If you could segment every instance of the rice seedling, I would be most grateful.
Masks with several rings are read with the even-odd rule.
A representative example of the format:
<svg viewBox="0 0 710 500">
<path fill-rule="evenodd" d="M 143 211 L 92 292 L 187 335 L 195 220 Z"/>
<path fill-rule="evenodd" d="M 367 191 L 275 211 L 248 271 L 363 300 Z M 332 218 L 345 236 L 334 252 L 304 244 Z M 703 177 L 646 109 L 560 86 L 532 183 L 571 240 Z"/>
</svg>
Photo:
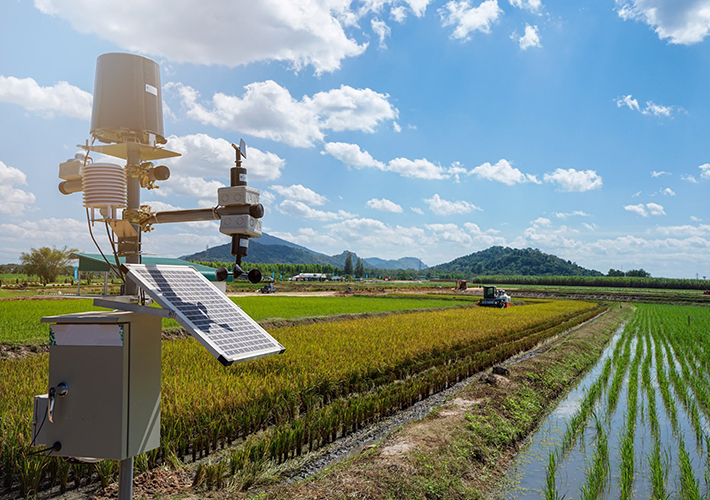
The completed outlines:
<svg viewBox="0 0 710 500">
<path fill-rule="evenodd" d="M 596 448 L 592 465 L 585 472 L 585 476 L 586 480 L 581 489 L 582 498 L 585 500 L 598 498 L 606 484 L 610 469 L 609 460 L 608 437 L 601 420 L 594 414 L 594 418 L 596 430 Z"/>
</svg>

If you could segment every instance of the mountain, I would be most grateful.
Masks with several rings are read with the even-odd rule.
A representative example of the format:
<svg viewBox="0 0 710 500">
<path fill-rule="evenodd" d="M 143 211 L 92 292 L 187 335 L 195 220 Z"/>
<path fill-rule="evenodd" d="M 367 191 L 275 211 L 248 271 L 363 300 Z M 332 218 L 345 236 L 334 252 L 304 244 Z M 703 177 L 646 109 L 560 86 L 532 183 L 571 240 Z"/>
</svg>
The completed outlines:
<svg viewBox="0 0 710 500">
<path fill-rule="evenodd" d="M 392 270 L 405 269 L 423 270 L 429 268 L 420 259 L 412 257 L 405 257 L 395 260 L 385 260 L 374 257 L 365 258 L 365 262 L 375 268 Z"/>
<path fill-rule="evenodd" d="M 544 253 L 539 250 L 530 248 L 522 249 L 495 246 L 482 251 L 458 258 L 450 262 L 438 265 L 427 270 L 433 274 L 458 273 L 473 275 L 517 275 L 540 276 L 602 276 L 603 274 L 595 270 L 586 269 L 570 261 L 566 261 L 556 256 Z"/>
<path fill-rule="evenodd" d="M 357 261 L 358 256 L 353 252 L 344 251 L 340 254 L 331 256 L 315 252 L 307 248 L 264 233 L 260 239 L 250 239 L 248 255 L 243 262 L 260 263 L 320 264 L 329 265 L 342 269 L 348 254 L 352 254 L 353 266 Z M 377 258 L 362 259 L 365 268 L 371 268 L 392 270 L 403 269 L 423 269 L 427 267 L 419 259 L 408 257 L 395 260 L 385 260 Z M 217 261 L 230 262 L 234 260 L 231 254 L 231 243 L 210 248 L 203 251 L 181 257 L 185 260 L 204 261 L 210 262 Z"/>
</svg>

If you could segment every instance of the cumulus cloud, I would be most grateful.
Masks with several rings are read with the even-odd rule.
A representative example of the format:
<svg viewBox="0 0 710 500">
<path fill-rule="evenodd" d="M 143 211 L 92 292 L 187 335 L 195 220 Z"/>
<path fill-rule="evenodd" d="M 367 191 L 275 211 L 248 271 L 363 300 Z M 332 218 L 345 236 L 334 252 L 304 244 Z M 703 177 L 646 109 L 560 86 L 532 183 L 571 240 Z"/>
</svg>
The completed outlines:
<svg viewBox="0 0 710 500">
<path fill-rule="evenodd" d="M 295 218 L 312 219 L 320 221 L 327 221 L 345 219 L 357 216 L 342 210 L 335 212 L 323 211 L 311 208 L 311 207 L 301 201 L 286 199 L 278 205 L 279 211 L 284 214 Z"/>
<path fill-rule="evenodd" d="M 670 188 L 665 188 L 665 189 L 660 190 L 661 194 L 668 196 L 676 196 L 676 193 Z"/>
<path fill-rule="evenodd" d="M 368 207 L 378 211 L 394 213 L 403 213 L 403 208 L 399 205 L 387 199 L 383 198 L 384 199 L 372 199 L 368 200 L 366 204 Z"/>
<path fill-rule="evenodd" d="M 538 27 L 536 25 L 532 26 L 528 24 L 526 24 L 524 35 L 520 36 L 514 35 L 514 38 L 518 43 L 521 50 L 526 50 L 533 47 L 542 47 L 539 35 Z"/>
<path fill-rule="evenodd" d="M 210 177 L 228 178 L 230 168 L 234 165 L 235 151 L 230 142 L 221 138 L 214 138 L 202 133 L 180 136 L 171 135 L 167 139 L 167 148 L 179 152 L 182 156 L 164 161 L 171 169 L 172 173 L 180 175 L 199 174 Z M 242 165 L 247 168 L 249 180 L 266 181 L 274 180 L 280 177 L 286 161 L 273 153 L 262 151 L 254 147 L 247 147 L 247 158 Z"/>
<path fill-rule="evenodd" d="M 34 194 L 15 187 L 17 185 L 27 185 L 25 173 L 18 169 L 7 165 L 0 160 L 0 201 L 0 214 L 7 215 L 18 215 L 23 213 L 28 206 L 34 203 L 36 199 Z"/>
<path fill-rule="evenodd" d="M 583 223 L 582 225 L 587 229 L 590 231 L 593 231 L 597 229 L 597 225 L 594 223 L 591 224 L 587 223 Z"/>
<path fill-rule="evenodd" d="M 420 159 L 412 160 L 405 158 L 395 158 L 389 162 L 386 168 L 387 171 L 394 172 L 406 177 L 434 180 L 445 179 L 449 177 L 446 169 L 425 159 Z"/>
<path fill-rule="evenodd" d="M 481 210 L 479 207 L 465 200 L 455 201 L 450 201 L 442 199 L 438 194 L 434 194 L 433 197 L 422 200 L 429 205 L 429 209 L 436 215 L 443 216 L 457 214 L 464 214 L 469 213 L 475 210 Z"/>
<path fill-rule="evenodd" d="M 542 226 L 547 227 L 551 226 L 551 220 L 548 218 L 543 217 L 539 217 L 530 223 L 535 227 Z"/>
<path fill-rule="evenodd" d="M 673 44 L 689 45 L 701 42 L 710 33 L 710 0 L 688 0 L 684 1 L 670 0 L 616 0 L 618 15 L 625 20 L 636 20 L 646 23 L 655 31 L 660 39 L 667 40 Z"/>
<path fill-rule="evenodd" d="M 424 214 L 423 210 L 417 207 L 410 207 L 411 210 L 415 213 L 419 215 L 424 215 Z"/>
<path fill-rule="evenodd" d="M 491 164 L 487 162 L 472 169 L 469 173 L 483 179 L 500 182 L 507 185 L 511 185 L 530 182 L 540 184 L 540 182 L 534 175 L 528 174 L 524 174 L 516 168 L 512 167 L 510 163 L 505 159 L 501 159 L 495 164 Z"/>
<path fill-rule="evenodd" d="M 373 31 L 377 36 L 379 40 L 379 47 L 384 50 L 387 46 L 384 40 L 391 35 L 391 31 L 388 25 L 384 21 L 375 18 L 371 20 L 371 26 Z"/>
<path fill-rule="evenodd" d="M 576 211 L 568 212 L 555 212 L 553 215 L 558 218 L 562 219 L 566 219 L 569 217 L 579 216 L 586 217 L 590 215 L 588 214 L 583 211 L 575 210 Z"/>
<path fill-rule="evenodd" d="M 360 169 L 370 167 L 385 171 L 386 167 L 385 163 L 375 160 L 367 151 L 362 151 L 358 145 L 354 144 L 338 142 L 324 143 L 324 152 L 339 160 L 346 165 Z"/>
<path fill-rule="evenodd" d="M 601 188 L 602 184 L 602 178 L 594 170 L 578 171 L 573 168 L 565 169 L 558 168 L 553 173 L 544 175 L 545 182 L 554 183 L 559 184 L 563 191 L 574 192 L 583 192 Z"/>
<path fill-rule="evenodd" d="M 272 189 L 288 200 L 296 201 L 305 203 L 309 205 L 322 206 L 329 200 L 326 197 L 321 195 L 310 189 L 299 184 L 287 187 L 276 185 L 271 186 Z"/>
<path fill-rule="evenodd" d="M 420 159 L 412 160 L 405 158 L 395 158 L 386 163 L 376 160 L 367 151 L 362 151 L 358 145 L 346 143 L 326 143 L 324 146 L 324 152 L 334 157 L 342 162 L 346 165 L 356 168 L 376 168 L 382 171 L 397 173 L 405 177 L 434 180 L 450 178 L 450 175 L 445 168 L 435 164 L 425 159 Z"/>
<path fill-rule="evenodd" d="M 684 111 L 683 108 L 676 106 L 666 106 L 657 104 L 652 101 L 646 101 L 646 105 L 643 109 L 639 106 L 638 100 L 633 98 L 631 94 L 625 96 L 619 97 L 615 100 L 617 107 L 626 107 L 634 111 L 640 112 L 641 114 L 646 115 L 660 117 L 670 117 L 675 113 L 679 113 Z"/>
<path fill-rule="evenodd" d="M 284 61 L 296 70 L 311 65 L 317 73 L 330 72 L 338 69 L 343 59 L 360 55 L 366 50 L 367 44 L 359 44 L 345 33 L 344 26 L 356 23 L 357 17 L 350 9 L 350 2 L 339 2 L 276 0 L 267 2 L 200 0 L 182 0 L 179 5 L 169 0 L 156 0 L 149 2 L 127 2 L 116 0 L 97 2 L 90 0 L 37 0 L 34 5 L 43 13 L 56 16 L 70 23 L 76 31 L 95 35 L 125 50 L 168 59 L 175 62 L 229 66 L 233 67 L 258 61 Z"/>
<path fill-rule="evenodd" d="M 623 208 L 630 212 L 635 213 L 644 217 L 666 215 L 664 207 L 658 204 L 654 203 L 648 203 L 646 204 L 628 205 Z"/>
<path fill-rule="evenodd" d="M 673 175 L 669 172 L 663 171 L 655 171 L 655 170 L 651 172 L 651 176 L 654 178 L 656 178 L 665 175 Z"/>
<path fill-rule="evenodd" d="M 542 4 L 541 0 L 509 0 L 510 4 L 515 7 L 528 10 L 532 12 L 537 12 L 541 10 Z"/>
<path fill-rule="evenodd" d="M 66 116 L 85 120 L 89 120 L 91 116 L 92 94 L 70 84 L 64 81 L 59 82 L 52 86 L 42 87 L 32 78 L 20 79 L 12 76 L 8 77 L 0 75 L 0 102 L 7 102 L 21 106 L 29 111 L 35 112 L 50 118 L 56 115 Z"/>
<path fill-rule="evenodd" d="M 706 163 L 698 167 L 701 171 L 700 177 L 703 179 L 710 179 L 710 164 Z"/>
<path fill-rule="evenodd" d="M 439 9 L 439 13 L 443 27 L 454 26 L 454 29 L 450 36 L 454 39 L 458 39 L 464 41 L 470 39 L 471 34 L 477 31 L 485 33 L 489 33 L 492 25 L 497 22 L 503 14 L 502 10 L 499 6 L 497 0 L 486 0 L 477 6 L 472 7 L 470 2 L 466 0 L 457 1 L 453 0 L 445 4 L 443 8 Z"/>
<path fill-rule="evenodd" d="M 698 183 L 697 179 L 692 175 L 688 174 L 682 174 L 681 176 L 681 180 L 696 184 Z"/>
<path fill-rule="evenodd" d="M 398 111 L 389 101 L 389 95 L 378 93 L 370 89 L 356 89 L 346 85 L 297 100 L 293 98 L 288 90 L 272 80 L 248 84 L 242 97 L 220 93 L 215 93 L 210 104 L 206 106 L 200 103 L 200 93 L 191 87 L 178 83 L 165 84 L 166 92 L 174 91 L 178 93 L 188 116 L 204 124 L 227 130 L 234 130 L 257 137 L 266 138 L 296 147 L 311 147 L 317 142 L 322 142 L 327 131 L 360 131 L 373 134 L 380 122 L 397 119 Z"/>
<path fill-rule="evenodd" d="M 17 247 L 17 254 L 31 247 L 48 246 L 56 246 L 60 248 L 65 246 L 86 250 L 94 248 L 88 234 L 86 220 L 79 220 L 68 218 L 46 218 L 35 221 L 26 220 L 15 224 L 5 223 L 0 225 L 3 245 Z M 95 237 L 100 244 L 108 244 L 108 241 L 102 231 L 96 231 Z"/>
<path fill-rule="evenodd" d="M 671 226 L 656 226 L 655 231 L 660 234 L 665 236 L 688 237 L 706 236 L 710 235 L 710 225 L 706 224 L 702 224 L 695 226 L 691 225 Z"/>
</svg>

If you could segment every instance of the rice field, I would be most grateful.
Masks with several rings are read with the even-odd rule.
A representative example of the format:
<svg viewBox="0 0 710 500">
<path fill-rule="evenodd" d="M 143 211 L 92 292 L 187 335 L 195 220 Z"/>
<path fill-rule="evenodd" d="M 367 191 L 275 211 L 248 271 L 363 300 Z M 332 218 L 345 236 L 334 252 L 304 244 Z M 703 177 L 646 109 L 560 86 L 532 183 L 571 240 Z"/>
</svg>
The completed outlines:
<svg viewBox="0 0 710 500">
<path fill-rule="evenodd" d="M 466 299 L 451 301 L 433 298 L 409 298 L 400 296 L 396 298 L 357 296 L 345 297 L 310 297 L 276 296 L 272 297 L 249 296 L 230 298 L 257 321 L 273 319 L 291 319 L 326 316 L 341 314 L 374 313 L 378 312 L 440 308 L 459 307 L 472 304 L 471 300 Z M 0 301 L 0 342 L 21 343 L 25 342 L 46 343 L 49 337 L 49 325 L 40 323 L 41 317 L 104 309 L 93 306 L 93 299 L 63 299 L 55 300 Z M 163 323 L 163 329 L 176 328 L 180 326 L 175 320 L 165 319 Z"/>
<path fill-rule="evenodd" d="M 248 483 L 262 466 L 276 464 L 319 448 L 370 423 L 406 407 L 516 353 L 531 348 L 540 341 L 598 314 L 603 309 L 589 302 L 551 301 L 503 310 L 477 308 L 451 309 L 277 328 L 269 332 L 288 349 L 285 354 L 224 368 L 191 338 L 163 342 L 161 448 L 135 458 L 137 473 L 160 465 L 194 461 L 225 447 L 233 447 L 229 460 L 198 469 L 196 482 L 239 478 Z M 0 486 L 25 495 L 58 484 L 63 491 L 74 484 L 114 477 L 117 470 L 113 462 L 102 462 L 99 466 L 69 465 L 64 460 L 28 455 L 32 397 L 46 391 L 48 355 L 35 356 L 0 362 L 0 392 L 5 395 L 0 402 Z"/>
<path fill-rule="evenodd" d="M 617 333 L 597 365 L 542 424 L 516 460 L 496 498 L 517 499 L 605 498 L 638 499 L 697 499 L 710 497 L 710 308 L 657 305 L 639 305 L 631 321 Z"/>
</svg>

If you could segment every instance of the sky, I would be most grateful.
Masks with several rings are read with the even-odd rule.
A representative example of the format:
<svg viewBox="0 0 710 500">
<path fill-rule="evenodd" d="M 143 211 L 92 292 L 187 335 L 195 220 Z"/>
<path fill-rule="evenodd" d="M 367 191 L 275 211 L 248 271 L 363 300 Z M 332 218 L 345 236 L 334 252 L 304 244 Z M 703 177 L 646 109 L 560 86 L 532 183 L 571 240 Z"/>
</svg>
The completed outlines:
<svg viewBox="0 0 710 500">
<path fill-rule="evenodd" d="M 239 0 L 5 0 L 0 3 L 0 263 L 19 262 L 21 253 L 45 245 L 94 252 L 80 193 L 64 196 L 58 190 L 58 164 L 72 157 L 89 137 L 96 58 L 106 52 L 128 52 L 148 57 L 160 63 L 166 147 L 183 155 L 163 162 L 173 174 L 155 190 L 141 192 L 141 202 L 156 210 L 215 207 L 218 188 L 227 185 L 235 154 L 230 144 L 245 139 L 249 185 L 261 191 L 264 232 L 328 255 L 354 250 L 361 257 L 416 257 L 431 266 L 496 245 L 538 249 L 602 272 L 643 268 L 655 276 L 686 278 L 710 276 L 710 216 L 707 205 L 710 171 L 710 0 L 273 0 L 254 2 Z M 231 241 L 211 222 L 156 225 L 144 238 L 144 253 L 179 257 Z M 109 250 L 102 223 L 93 227 L 102 250 Z"/>
</svg>

